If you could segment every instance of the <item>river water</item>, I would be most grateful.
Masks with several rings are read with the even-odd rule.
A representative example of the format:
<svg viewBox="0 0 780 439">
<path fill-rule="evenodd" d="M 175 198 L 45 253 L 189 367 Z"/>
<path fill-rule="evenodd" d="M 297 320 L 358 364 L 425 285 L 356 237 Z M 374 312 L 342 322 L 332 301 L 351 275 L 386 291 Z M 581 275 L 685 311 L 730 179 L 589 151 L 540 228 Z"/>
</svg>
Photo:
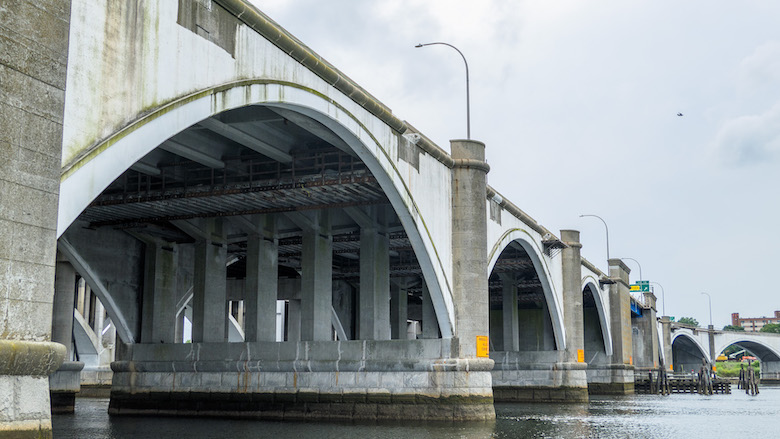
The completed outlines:
<svg viewBox="0 0 780 439">
<path fill-rule="evenodd" d="M 275 437 L 344 439 L 349 438 L 590 438 L 673 438 L 677 439 L 739 437 L 780 438 L 780 387 L 763 386 L 759 395 L 750 397 L 732 387 L 733 394 L 706 396 L 683 394 L 666 396 L 642 395 L 615 397 L 592 397 L 590 403 L 574 404 L 496 404 L 497 420 L 489 423 L 395 423 L 369 424 L 302 422 L 275 422 L 196 418 L 109 417 L 107 413 L 108 399 L 77 398 L 75 415 L 53 415 L 54 435 L 56 439 L 73 438 L 256 438 Z"/>
</svg>

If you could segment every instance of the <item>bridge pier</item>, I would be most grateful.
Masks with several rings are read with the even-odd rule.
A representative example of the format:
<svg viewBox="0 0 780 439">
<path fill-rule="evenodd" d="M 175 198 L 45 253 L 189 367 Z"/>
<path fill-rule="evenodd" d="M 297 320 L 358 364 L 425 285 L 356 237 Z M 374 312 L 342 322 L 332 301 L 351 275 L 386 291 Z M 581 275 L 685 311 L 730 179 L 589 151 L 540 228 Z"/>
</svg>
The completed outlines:
<svg viewBox="0 0 780 439">
<path fill-rule="evenodd" d="M 630 269 L 619 259 L 609 259 L 609 265 L 610 273 L 609 280 L 614 283 L 609 284 L 609 313 L 611 324 L 611 331 L 613 354 L 607 357 L 605 364 L 589 364 L 588 371 L 588 386 L 590 394 L 634 394 L 634 373 L 632 343 L 632 332 L 629 287 L 629 277 Z"/>
<path fill-rule="evenodd" d="M 61 257 L 58 252 L 57 257 L 55 276 L 55 288 L 53 308 L 52 335 L 52 341 L 65 346 L 64 362 L 49 378 L 49 384 L 52 413 L 73 413 L 76 395 L 80 390 L 80 376 L 84 366 L 83 362 L 73 361 L 72 346 L 76 284 L 76 272 L 72 265 Z"/>
<path fill-rule="evenodd" d="M 555 350 L 552 329 L 542 324 L 541 335 L 547 341 L 535 346 L 547 350 L 529 351 L 529 340 L 521 340 L 519 328 L 518 305 L 518 294 L 514 275 L 510 273 L 501 273 L 503 296 L 501 344 L 503 351 L 493 353 L 492 357 L 496 363 L 493 373 L 494 397 L 497 401 L 580 402 L 588 400 L 587 365 L 584 361 L 584 332 L 582 308 L 581 269 L 582 262 L 580 253 L 579 232 L 572 230 L 562 230 L 561 238 L 566 247 L 562 251 L 563 293 L 565 345 Z M 541 311 L 543 323 L 549 310 L 545 306 Z"/>
<path fill-rule="evenodd" d="M 3 4 L 3 18 L 0 24 L 0 53 L 4 53 L 0 61 L 0 177 L 0 330 L 0 434 L 16 437 L 49 437 L 51 433 L 49 383 L 48 376 L 62 365 L 66 348 L 60 344 L 50 342 L 56 253 L 56 230 L 69 30 L 70 24 L 70 2 L 66 0 L 51 1 L 44 6 L 29 0 L 14 0 Z"/>
<path fill-rule="evenodd" d="M 649 369 L 658 367 L 659 353 L 659 346 L 658 331 L 656 315 L 656 296 L 651 292 L 643 292 L 644 304 L 642 307 L 642 316 L 632 317 L 633 345 L 632 343 L 634 368 Z"/>
</svg>

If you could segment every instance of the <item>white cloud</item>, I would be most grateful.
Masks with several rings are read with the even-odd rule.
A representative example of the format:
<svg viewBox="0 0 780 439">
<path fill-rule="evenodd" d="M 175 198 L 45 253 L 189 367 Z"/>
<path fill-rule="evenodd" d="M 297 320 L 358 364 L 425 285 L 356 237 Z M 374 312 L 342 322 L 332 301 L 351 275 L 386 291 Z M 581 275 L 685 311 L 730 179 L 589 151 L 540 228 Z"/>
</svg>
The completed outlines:
<svg viewBox="0 0 780 439">
<path fill-rule="evenodd" d="M 747 165 L 776 160 L 780 157 L 780 103 L 762 114 L 741 116 L 726 122 L 719 131 L 716 137 L 715 146 L 723 161 L 729 164 Z"/>
<path fill-rule="evenodd" d="M 738 77 L 738 89 L 741 94 L 747 96 L 754 96 L 769 91 L 776 91 L 780 82 L 780 41 L 769 41 L 757 47 L 754 52 L 744 59 L 739 66 Z M 772 98 L 776 98 L 776 93 L 772 93 Z"/>
</svg>

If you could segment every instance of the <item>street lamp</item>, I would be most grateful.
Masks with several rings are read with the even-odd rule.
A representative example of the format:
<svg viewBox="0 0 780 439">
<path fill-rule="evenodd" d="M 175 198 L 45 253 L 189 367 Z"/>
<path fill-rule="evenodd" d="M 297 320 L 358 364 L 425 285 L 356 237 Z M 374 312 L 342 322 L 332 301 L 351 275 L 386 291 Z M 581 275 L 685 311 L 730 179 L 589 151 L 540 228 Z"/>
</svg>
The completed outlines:
<svg viewBox="0 0 780 439">
<path fill-rule="evenodd" d="M 463 59 L 465 65 L 466 71 L 466 106 L 467 128 L 467 139 L 470 140 L 470 108 L 469 85 L 469 73 L 468 64 L 465 57 L 461 51 L 454 46 L 450 44 L 442 42 L 433 42 L 431 43 L 421 43 L 416 45 L 415 48 L 419 48 L 432 45 L 444 45 L 450 47 L 458 52 Z"/>
<path fill-rule="evenodd" d="M 660 283 L 652 281 L 651 284 L 654 284 L 660 287 L 662 291 L 662 315 L 664 316 L 666 315 L 665 310 L 665 294 L 663 286 Z"/>
<path fill-rule="evenodd" d="M 640 281 L 643 280 L 641 264 L 635 259 L 626 257 L 622 257 L 624 258 L 619 258 L 621 259 L 630 260 L 636 263 L 639 267 L 639 275 Z"/>
<path fill-rule="evenodd" d="M 607 224 L 604 220 L 604 219 L 597 215 L 589 214 L 583 214 L 579 216 L 582 217 L 594 217 L 599 219 L 604 224 L 606 232 L 606 249 L 608 266 L 609 268 L 609 239 L 608 228 Z"/>
<path fill-rule="evenodd" d="M 711 297 L 708 293 L 704 292 L 701 292 L 702 295 L 706 295 L 708 297 L 709 309 L 710 322 L 710 326 L 712 326 L 712 320 L 711 301 Z"/>
</svg>

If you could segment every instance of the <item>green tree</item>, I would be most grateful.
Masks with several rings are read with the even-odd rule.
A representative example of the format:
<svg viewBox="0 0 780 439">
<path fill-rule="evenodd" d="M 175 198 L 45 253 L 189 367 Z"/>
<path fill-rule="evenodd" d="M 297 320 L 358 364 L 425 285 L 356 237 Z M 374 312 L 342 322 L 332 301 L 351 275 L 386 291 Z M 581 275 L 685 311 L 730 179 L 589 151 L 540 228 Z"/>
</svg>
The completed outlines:
<svg viewBox="0 0 780 439">
<path fill-rule="evenodd" d="M 774 323 L 769 323 L 771 324 L 766 324 L 761 328 L 760 332 L 773 333 L 780 333 L 780 324 Z"/>
<path fill-rule="evenodd" d="M 691 325 L 698 327 L 699 326 L 699 322 L 695 319 L 691 317 L 681 317 L 678 321 L 679 323 Z"/>
<path fill-rule="evenodd" d="M 727 325 L 723 327 L 723 330 L 728 331 L 740 331 L 744 332 L 745 331 L 744 327 L 736 325 Z"/>
</svg>

